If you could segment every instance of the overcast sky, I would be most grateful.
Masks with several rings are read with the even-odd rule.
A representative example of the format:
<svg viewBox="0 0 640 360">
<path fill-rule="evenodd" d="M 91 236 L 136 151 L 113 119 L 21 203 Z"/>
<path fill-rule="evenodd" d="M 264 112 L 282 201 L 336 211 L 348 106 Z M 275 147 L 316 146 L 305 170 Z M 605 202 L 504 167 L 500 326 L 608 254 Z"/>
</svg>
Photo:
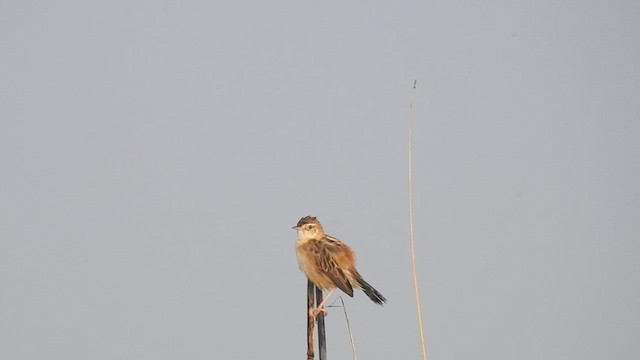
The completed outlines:
<svg viewBox="0 0 640 360">
<path fill-rule="evenodd" d="M 411 281 L 407 218 L 407 122 L 412 81 L 419 80 L 415 94 L 414 173 L 415 236 L 429 359 L 639 359 L 640 323 L 640 5 L 635 1 L 437 2 L 329 1 L 223 2 L 215 1 L 4 1 L 0 3 L 0 285 L 0 359 L 302 359 L 306 349 L 306 279 L 296 266 L 293 225 L 304 215 L 316 215 L 329 233 L 355 249 L 360 273 L 390 301 L 380 308 L 358 291 L 353 299 L 344 295 L 360 359 L 419 359 L 420 353 Z M 327 322 L 329 356 L 335 360 L 352 357 L 342 310 L 332 307 Z"/>
</svg>

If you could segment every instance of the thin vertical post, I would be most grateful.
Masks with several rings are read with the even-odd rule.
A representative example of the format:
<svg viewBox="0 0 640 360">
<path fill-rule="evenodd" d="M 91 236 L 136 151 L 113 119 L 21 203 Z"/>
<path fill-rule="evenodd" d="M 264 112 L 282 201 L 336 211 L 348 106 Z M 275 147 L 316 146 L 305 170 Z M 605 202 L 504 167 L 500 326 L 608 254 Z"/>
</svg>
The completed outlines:
<svg viewBox="0 0 640 360">
<path fill-rule="evenodd" d="M 319 360 L 327 360 L 326 352 L 327 354 L 326 345 L 325 326 L 324 317 L 324 313 L 320 312 L 316 317 L 318 325 L 318 336 L 319 356 Z M 316 301 L 316 307 L 322 303 L 323 297 L 322 289 L 316 287 L 315 293 Z"/>
<path fill-rule="evenodd" d="M 411 260 L 413 283 L 416 307 L 421 349 L 423 360 L 427 360 L 426 350 L 420 299 L 416 267 L 415 246 L 414 238 L 413 215 L 413 192 L 412 169 L 412 144 L 413 128 L 414 106 L 414 97 L 417 85 L 417 79 L 414 80 L 413 89 L 411 93 L 408 126 L 408 204 L 409 226 L 409 233 Z"/>
<path fill-rule="evenodd" d="M 313 316 L 315 293 L 315 285 L 310 281 L 308 281 L 307 288 L 307 360 L 314 360 L 314 346 L 313 342 L 314 330 L 314 314 Z"/>
</svg>

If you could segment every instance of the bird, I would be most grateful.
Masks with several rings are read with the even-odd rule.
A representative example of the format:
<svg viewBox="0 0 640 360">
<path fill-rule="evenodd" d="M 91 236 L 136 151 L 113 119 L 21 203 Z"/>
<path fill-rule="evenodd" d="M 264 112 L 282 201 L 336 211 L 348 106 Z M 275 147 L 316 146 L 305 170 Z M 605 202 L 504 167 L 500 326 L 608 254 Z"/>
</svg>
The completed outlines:
<svg viewBox="0 0 640 360">
<path fill-rule="evenodd" d="M 297 233 L 296 251 L 300 269 L 304 272 L 307 278 L 318 288 L 329 291 L 326 296 L 313 312 L 314 317 L 320 313 L 326 313 L 323 306 L 337 287 L 352 298 L 354 294 L 353 288 L 360 288 L 375 304 L 382 305 L 388 301 L 381 293 L 363 279 L 355 267 L 355 255 L 351 248 L 338 239 L 326 234 L 320 222 L 314 216 L 305 216 L 299 220 L 296 226 L 292 227 Z"/>
</svg>

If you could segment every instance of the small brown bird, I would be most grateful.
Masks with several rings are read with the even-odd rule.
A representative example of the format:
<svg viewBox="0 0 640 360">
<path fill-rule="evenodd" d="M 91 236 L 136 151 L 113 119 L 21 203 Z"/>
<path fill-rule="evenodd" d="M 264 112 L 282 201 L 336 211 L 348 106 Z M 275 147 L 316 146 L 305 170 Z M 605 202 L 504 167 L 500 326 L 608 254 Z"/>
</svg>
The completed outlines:
<svg viewBox="0 0 640 360">
<path fill-rule="evenodd" d="M 339 240 L 324 233 L 323 227 L 315 217 L 307 216 L 300 219 L 293 229 L 297 230 L 298 239 L 296 245 L 296 250 L 300 268 L 314 285 L 321 289 L 329 290 L 328 294 L 314 312 L 314 316 L 325 311 L 323 305 L 337 287 L 348 295 L 353 298 L 353 288 L 360 288 L 375 304 L 382 305 L 386 300 L 384 296 L 364 280 L 355 267 L 355 257 L 353 251 L 345 244 Z"/>
</svg>

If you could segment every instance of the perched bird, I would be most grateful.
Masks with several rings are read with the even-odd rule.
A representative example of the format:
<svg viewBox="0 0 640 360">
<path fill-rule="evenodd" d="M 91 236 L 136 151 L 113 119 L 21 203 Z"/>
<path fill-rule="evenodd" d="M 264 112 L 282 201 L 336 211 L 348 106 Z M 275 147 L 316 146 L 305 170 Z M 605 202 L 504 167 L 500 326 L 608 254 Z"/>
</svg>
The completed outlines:
<svg viewBox="0 0 640 360">
<path fill-rule="evenodd" d="M 353 288 L 360 288 L 376 304 L 381 305 L 386 302 L 385 297 L 362 278 L 355 268 L 355 257 L 352 249 L 339 240 L 325 233 L 322 226 L 316 217 L 307 216 L 300 219 L 293 229 L 297 230 L 298 239 L 296 245 L 296 250 L 300 268 L 311 282 L 318 288 L 330 291 L 314 312 L 314 316 L 324 311 L 323 305 L 337 287 L 348 295 L 353 298 Z"/>
</svg>

